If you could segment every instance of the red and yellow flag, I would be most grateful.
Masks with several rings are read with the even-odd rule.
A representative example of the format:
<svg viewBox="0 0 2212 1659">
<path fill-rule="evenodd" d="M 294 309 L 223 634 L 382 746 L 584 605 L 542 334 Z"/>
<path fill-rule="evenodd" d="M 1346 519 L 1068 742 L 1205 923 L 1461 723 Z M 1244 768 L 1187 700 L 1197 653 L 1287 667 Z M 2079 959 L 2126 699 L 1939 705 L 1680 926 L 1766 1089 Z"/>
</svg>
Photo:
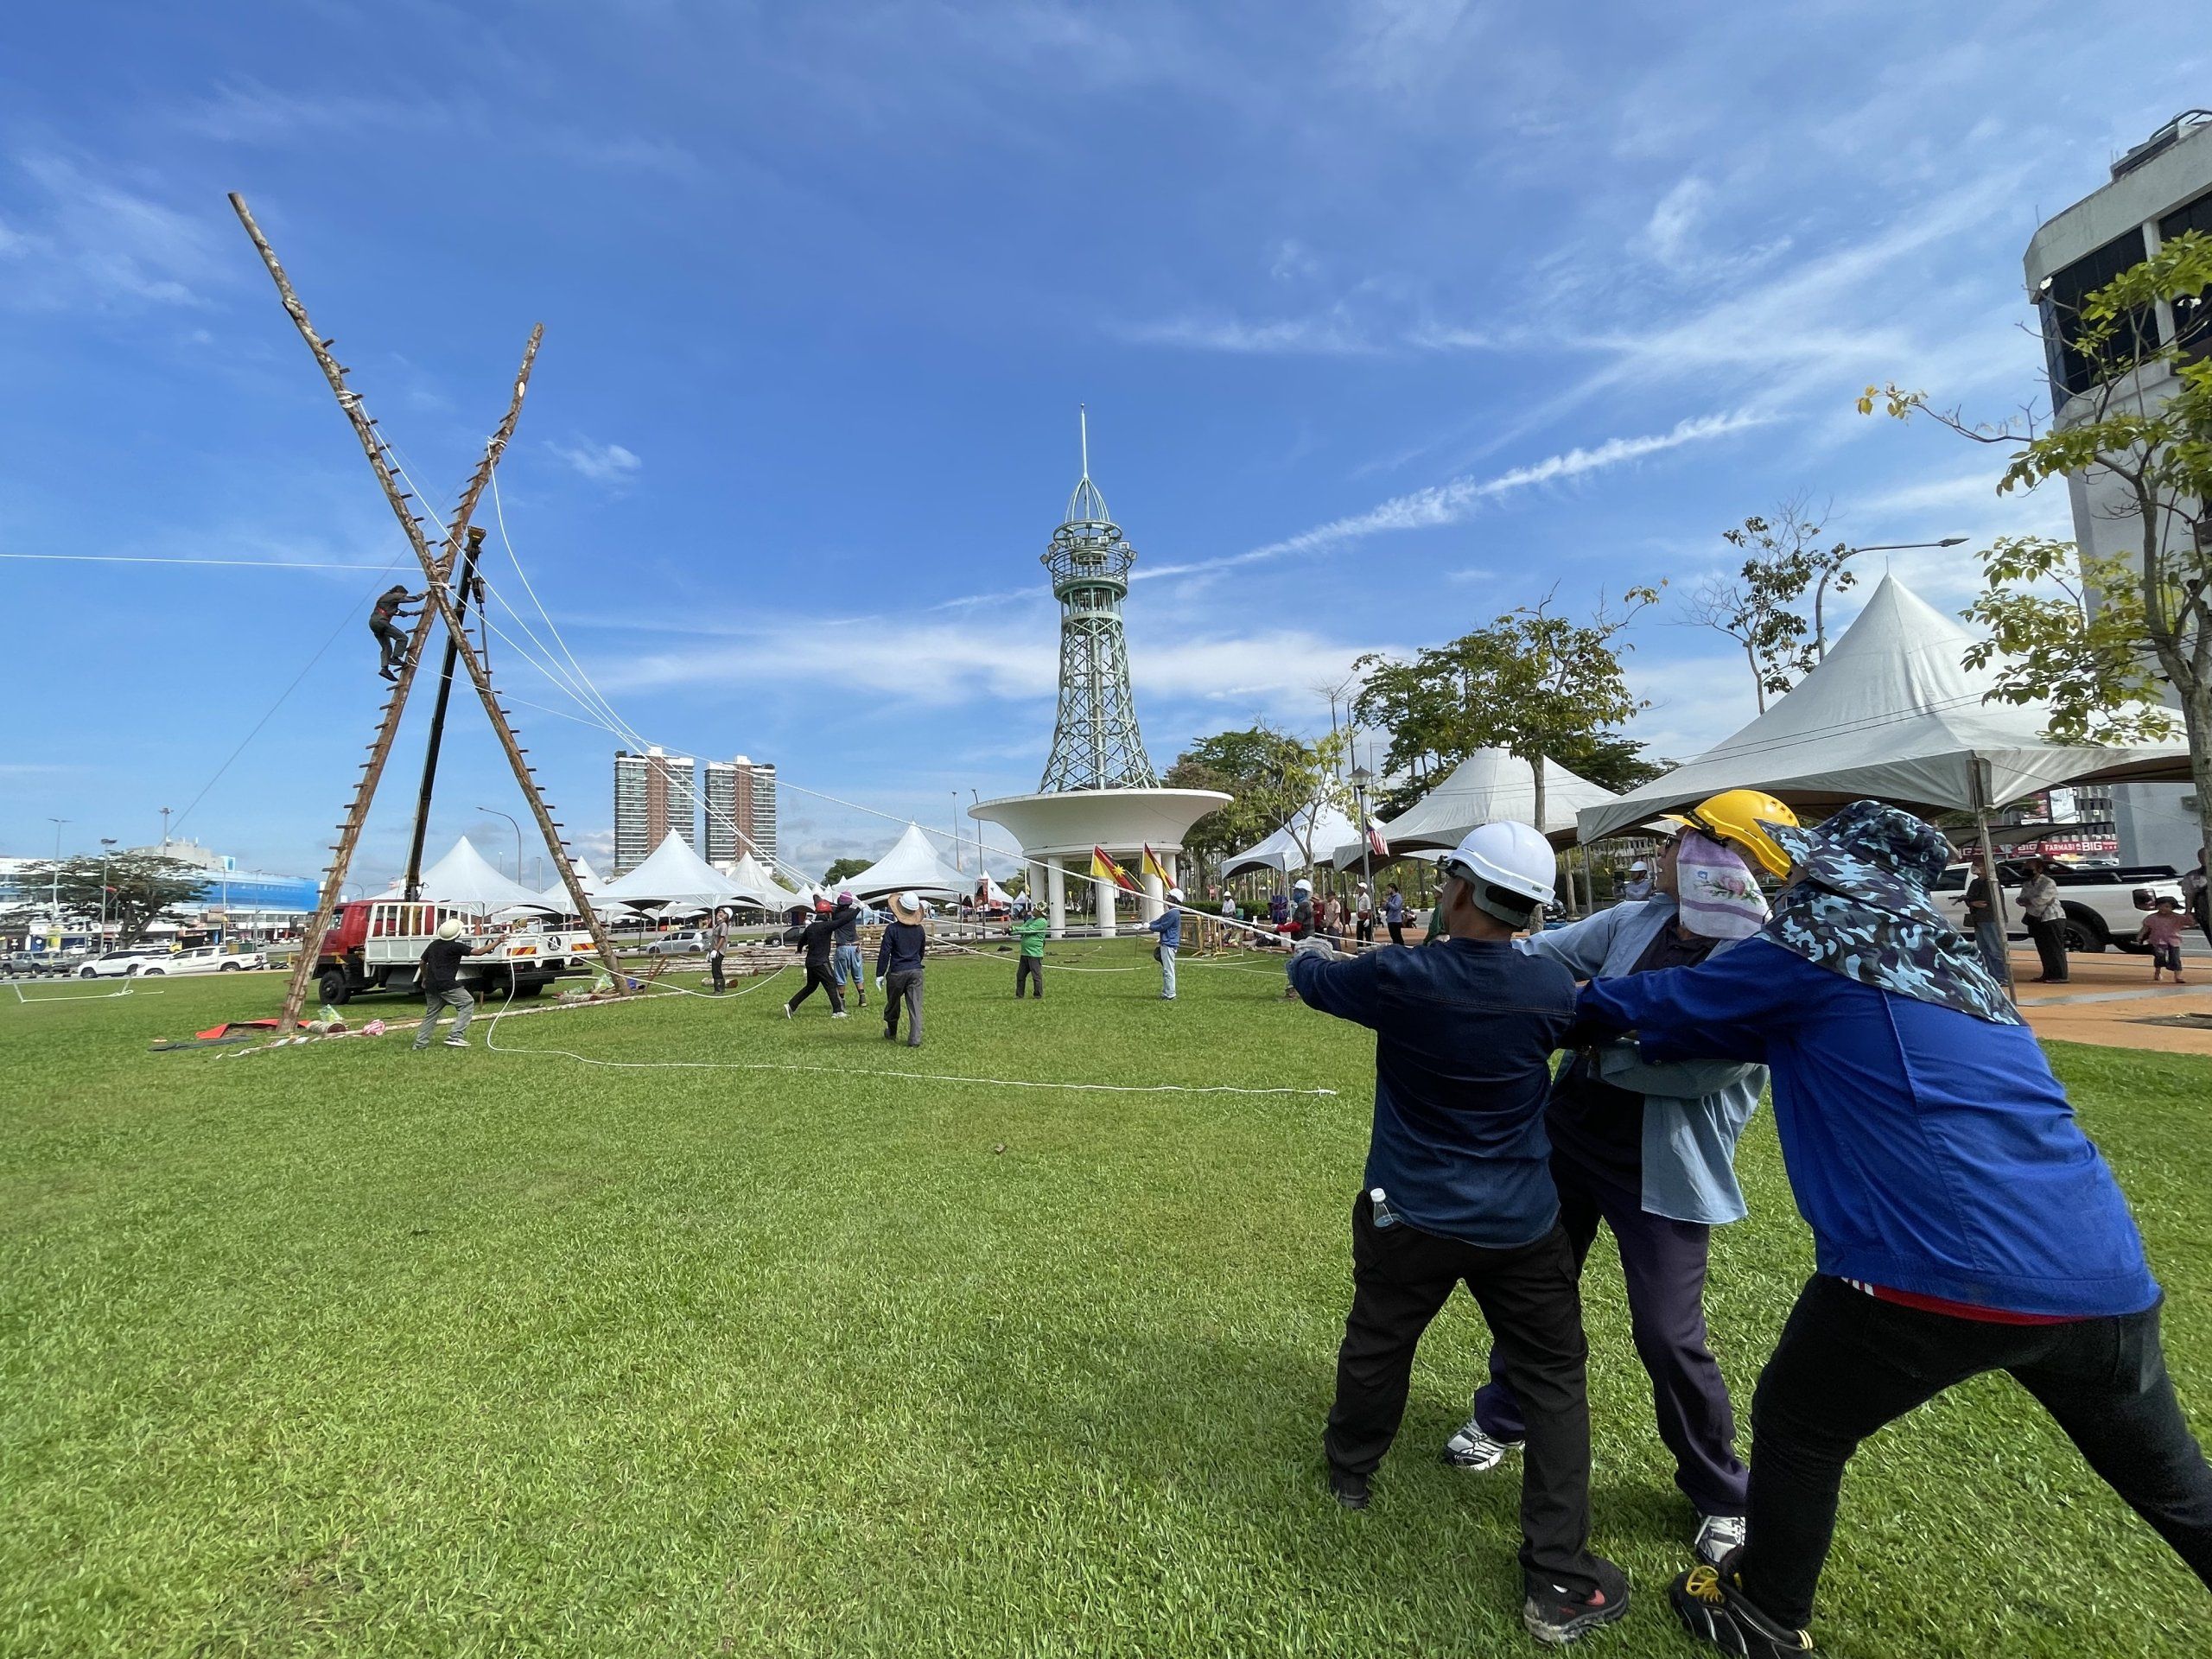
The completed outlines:
<svg viewBox="0 0 2212 1659">
<path fill-rule="evenodd" d="M 1094 879 L 1111 880 L 1121 889 L 1134 893 L 1142 892 L 1140 884 L 1111 858 L 1102 847 L 1094 846 L 1090 873 Z"/>
<path fill-rule="evenodd" d="M 1173 884 L 1162 863 L 1147 842 L 1142 848 L 1141 868 L 1141 873 L 1146 875 L 1157 878 L 1164 887 Z"/>
</svg>

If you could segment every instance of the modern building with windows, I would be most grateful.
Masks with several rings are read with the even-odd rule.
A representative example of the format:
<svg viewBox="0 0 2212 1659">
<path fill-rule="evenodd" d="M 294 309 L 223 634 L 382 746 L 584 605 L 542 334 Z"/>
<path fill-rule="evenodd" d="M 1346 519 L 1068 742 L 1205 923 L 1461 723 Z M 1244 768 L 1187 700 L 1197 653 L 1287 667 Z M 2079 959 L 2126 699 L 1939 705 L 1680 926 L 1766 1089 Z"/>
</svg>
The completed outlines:
<svg viewBox="0 0 2212 1659">
<path fill-rule="evenodd" d="M 741 754 L 730 761 L 709 760 L 705 765 L 705 830 L 707 861 L 716 864 L 735 863 L 749 849 L 767 868 L 773 869 L 778 854 L 778 810 L 776 767 L 772 763 L 755 763 Z"/>
<path fill-rule="evenodd" d="M 2176 381 L 2163 360 L 2114 381 L 2101 381 L 2095 365 L 2076 347 L 2084 326 L 2080 308 L 2087 296 L 2186 230 L 2212 235 L 2212 111 L 2197 110 L 2178 116 L 2113 164 L 2109 181 L 2043 225 L 2029 244 L 2024 262 L 2028 290 L 2039 312 L 2051 385 L 2054 422 L 2060 429 L 2126 408 L 2153 410 L 2172 394 Z M 2193 792 L 2182 785 L 2129 784 L 2112 789 L 2112 810 L 2123 862 L 2190 866 L 2201 844 L 2201 827 Z M 2101 469 L 2068 480 L 2076 544 L 2096 557 L 2140 557 L 2142 525 L 2120 480 Z M 2163 302 L 2128 319 L 2127 328 L 2145 348 L 2176 345 L 2186 357 L 2200 357 L 2212 348 L 2212 295 L 2171 305 Z M 2208 524 L 2169 526 L 2170 535 L 2207 537 Z"/>
<path fill-rule="evenodd" d="M 639 866 L 672 832 L 695 850 L 698 845 L 698 799 L 696 761 L 689 757 L 671 754 L 657 745 L 638 754 L 618 749 L 614 758 L 614 874 L 619 876 Z"/>
</svg>

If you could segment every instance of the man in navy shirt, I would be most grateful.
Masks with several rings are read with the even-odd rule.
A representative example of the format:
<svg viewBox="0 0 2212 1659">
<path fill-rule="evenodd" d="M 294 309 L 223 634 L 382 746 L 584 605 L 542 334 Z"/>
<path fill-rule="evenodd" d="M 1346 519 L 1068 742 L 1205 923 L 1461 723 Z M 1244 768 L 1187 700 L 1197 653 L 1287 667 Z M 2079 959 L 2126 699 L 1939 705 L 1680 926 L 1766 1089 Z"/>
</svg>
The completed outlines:
<svg viewBox="0 0 2212 1659">
<path fill-rule="evenodd" d="M 1163 979 L 1162 1000 L 1175 1000 L 1177 994 L 1176 954 L 1179 948 L 1183 897 L 1182 890 L 1179 887 L 1169 888 L 1165 895 L 1166 902 L 1160 916 L 1146 925 L 1159 936 L 1157 955 L 1162 967 Z"/>
<path fill-rule="evenodd" d="M 1585 1030 L 1635 1031 L 1646 1061 L 1731 1058 L 1769 1065 L 1778 1131 L 1795 1198 L 1815 1241 L 1816 1266 L 1760 1379 L 1754 1402 L 1747 1543 L 1717 1568 L 1701 1566 L 1675 1581 L 1670 1599 L 1687 1629 L 1734 1655 L 1804 1653 L 1818 1577 L 1832 1541 L 1844 1467 L 1862 1441 L 1954 1384 L 1991 1370 L 2006 1370 L 2049 1411 L 2101 1476 L 2212 1585 L 2212 1475 L 2179 1410 L 2158 1340 L 2159 1293 L 2123 1193 L 2075 1118 L 2044 1055 L 1979 951 L 1949 927 L 1928 895 L 1948 856 L 1939 832 L 1897 809 L 1861 800 L 1812 831 L 1766 824 L 1794 861 L 1793 878 L 1763 931 L 1702 965 L 1591 982 L 1580 1001 Z"/>
<path fill-rule="evenodd" d="M 1354 1285 L 1325 1444 L 1333 1491 L 1348 1509 L 1368 1506 L 1370 1478 L 1393 1441 L 1402 1418 L 1416 1347 L 1424 1331 L 1462 1281 L 1478 1302 L 1526 1420 L 1522 1507 L 1524 1624 L 1542 1641 L 1566 1643 L 1626 1612 L 1629 1586 L 1618 1567 L 1588 1550 L 1590 1447 L 1583 1336 L 1573 1248 L 1560 1224 L 1542 1120 L 1553 1050 L 1573 1020 L 1574 979 L 1560 964 L 1516 952 L 1512 938 L 1552 896 L 1556 857 L 1530 825 L 1501 822 L 1477 827 L 1444 864 L 1446 937 L 1434 947 L 1340 957 L 1319 937 L 1301 939 L 1287 967 L 1291 983 L 1306 1004 L 1376 1031 L 1374 1121 L 1369 1156 L 1352 1215 Z"/>
</svg>

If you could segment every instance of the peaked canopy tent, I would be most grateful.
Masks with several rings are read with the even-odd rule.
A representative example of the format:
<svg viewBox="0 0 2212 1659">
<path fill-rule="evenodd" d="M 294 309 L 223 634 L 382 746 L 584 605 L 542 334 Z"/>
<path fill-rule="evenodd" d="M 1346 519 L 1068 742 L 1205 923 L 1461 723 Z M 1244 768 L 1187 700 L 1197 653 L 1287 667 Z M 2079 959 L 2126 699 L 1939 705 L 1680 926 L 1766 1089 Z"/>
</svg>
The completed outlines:
<svg viewBox="0 0 2212 1659">
<path fill-rule="evenodd" d="M 711 867 L 672 830 L 645 861 L 624 876 L 607 884 L 595 897 L 600 902 L 626 905 L 641 909 L 658 909 L 670 915 L 706 909 L 742 899 L 732 882 Z"/>
<path fill-rule="evenodd" d="M 1452 849 L 1477 825 L 1505 818 L 1534 823 L 1535 816 L 1535 772 L 1530 763 L 1500 748 L 1480 748 L 1460 763 L 1441 783 L 1395 819 L 1376 822 L 1395 857 L 1417 851 Z M 1577 840 L 1578 813 L 1618 798 L 1612 793 L 1547 759 L 1544 772 L 1544 823 L 1538 827 L 1556 843 Z M 1363 843 L 1355 831 L 1332 848 L 1331 861 L 1339 869 L 1358 865 Z"/>
<path fill-rule="evenodd" d="M 421 877 L 421 898 L 426 901 L 464 906 L 482 915 L 506 909 L 524 908 L 543 911 L 550 907 L 546 897 L 509 879 L 488 862 L 465 836 Z"/>
<path fill-rule="evenodd" d="M 956 898 L 973 888 L 966 877 L 943 864 L 919 825 L 911 823 L 889 851 L 870 868 L 837 884 L 838 889 L 849 888 L 860 899 L 871 899 L 908 890 L 925 897 Z"/>
<path fill-rule="evenodd" d="M 2061 784 L 2107 781 L 2187 781 L 2187 751 L 2180 743 L 2113 747 L 2053 744 L 2041 736 L 2050 717 L 2044 706 L 1984 701 L 1996 678 L 1993 670 L 1967 671 L 1962 662 L 1974 636 L 1891 576 L 1885 576 L 1858 617 L 1806 678 L 1761 715 L 1699 757 L 1635 791 L 1579 814 L 1585 841 L 1620 831 L 1723 790 L 1744 786 L 1765 791 L 1794 807 L 1829 810 L 1868 797 L 1919 810 L 1971 810 L 1985 823 L 1988 810 Z"/>
<path fill-rule="evenodd" d="M 1283 874 L 1327 861 L 1331 852 L 1344 842 L 1357 839 L 1357 832 L 1340 807 L 1329 805 L 1306 808 L 1261 842 L 1225 861 L 1218 872 L 1224 879 L 1263 868 Z"/>
<path fill-rule="evenodd" d="M 596 908 L 607 881 L 594 872 L 585 859 L 578 858 L 573 861 L 572 867 L 588 901 Z M 572 911 L 568 888 L 557 882 L 538 896 L 538 905 L 559 914 L 569 914 Z"/>
<path fill-rule="evenodd" d="M 779 885 L 748 849 L 728 871 L 725 878 L 733 889 L 734 900 L 772 912 L 780 912 L 800 901 L 800 895 Z"/>
</svg>

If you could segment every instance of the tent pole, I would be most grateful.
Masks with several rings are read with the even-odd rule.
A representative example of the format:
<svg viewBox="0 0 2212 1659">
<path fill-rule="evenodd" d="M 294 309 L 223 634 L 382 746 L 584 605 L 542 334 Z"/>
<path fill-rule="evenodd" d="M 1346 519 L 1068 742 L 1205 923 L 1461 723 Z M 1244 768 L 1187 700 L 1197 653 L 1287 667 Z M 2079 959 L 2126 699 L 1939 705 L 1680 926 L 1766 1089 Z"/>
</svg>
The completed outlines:
<svg viewBox="0 0 2212 1659">
<path fill-rule="evenodd" d="M 2009 995 L 2015 995 L 2009 960 L 2009 918 L 1989 826 L 1988 791 L 1984 772 L 1985 762 L 1977 755 L 1968 755 L 1977 835 L 1985 871 L 1990 884 L 1991 897 L 2004 946 L 2005 965 L 2003 982 Z"/>
</svg>

